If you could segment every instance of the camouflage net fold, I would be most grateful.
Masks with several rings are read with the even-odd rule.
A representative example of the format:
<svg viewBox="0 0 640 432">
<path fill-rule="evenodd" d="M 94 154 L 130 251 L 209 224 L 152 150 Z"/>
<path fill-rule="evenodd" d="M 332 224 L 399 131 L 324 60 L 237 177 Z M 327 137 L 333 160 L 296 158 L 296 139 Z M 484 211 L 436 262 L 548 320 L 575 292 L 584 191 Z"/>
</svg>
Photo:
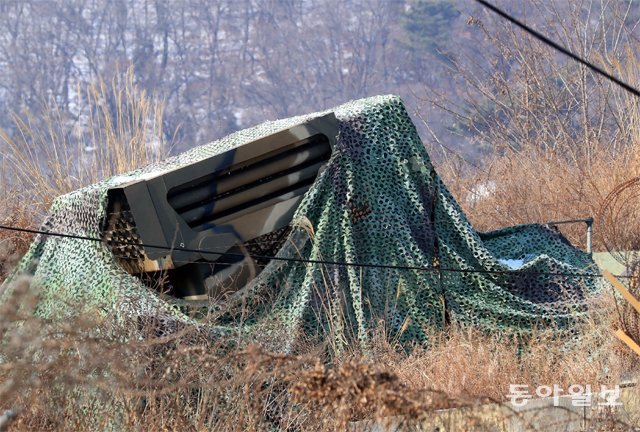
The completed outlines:
<svg viewBox="0 0 640 432">
<path fill-rule="evenodd" d="M 559 233 L 541 225 L 525 225 L 484 234 L 476 232 L 438 175 L 400 98 L 393 96 L 379 96 L 348 103 L 333 110 L 341 126 L 334 154 L 298 207 L 291 232 L 277 256 L 337 262 L 391 265 L 399 268 L 292 262 L 271 260 L 255 280 L 221 304 L 210 304 L 210 311 L 218 316 L 213 323 L 200 318 L 201 325 L 228 334 L 241 334 L 290 351 L 302 337 L 325 339 L 338 346 L 355 342 L 367 348 L 373 328 L 382 323 L 388 336 L 407 344 L 427 341 L 430 329 L 455 321 L 491 331 L 526 333 L 535 327 L 571 328 L 587 313 L 586 298 L 600 287 L 596 279 L 579 275 L 594 265 L 588 254 L 571 246 Z M 54 318 L 89 310 L 111 318 L 115 324 L 143 317 L 163 317 L 180 321 L 192 321 L 181 308 L 124 271 L 104 243 L 41 235 L 36 238 L 13 277 L 26 271 L 43 290 L 38 314 Z M 181 167 L 323 114 L 317 113 L 258 125 L 169 159 L 61 196 L 53 203 L 44 230 L 98 238 L 106 211 L 106 189 L 150 174 Z M 507 260 L 519 260 L 518 268 L 509 268 Z"/>
</svg>

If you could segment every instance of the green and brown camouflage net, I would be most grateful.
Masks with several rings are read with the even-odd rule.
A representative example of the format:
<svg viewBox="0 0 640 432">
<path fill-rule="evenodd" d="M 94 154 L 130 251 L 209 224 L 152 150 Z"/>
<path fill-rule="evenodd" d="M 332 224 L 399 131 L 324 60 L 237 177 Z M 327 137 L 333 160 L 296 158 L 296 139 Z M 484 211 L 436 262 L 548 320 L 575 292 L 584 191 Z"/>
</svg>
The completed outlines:
<svg viewBox="0 0 640 432">
<path fill-rule="evenodd" d="M 561 330 L 572 328 L 587 312 L 586 298 L 600 287 L 597 279 L 577 274 L 593 273 L 590 255 L 569 245 L 563 237 L 547 227 L 536 225 L 520 226 L 485 234 L 475 231 L 435 170 L 402 101 L 396 96 L 378 96 L 345 104 L 333 110 L 341 126 L 334 153 L 297 210 L 293 226 L 277 256 L 339 262 L 393 265 L 404 268 L 365 267 L 270 260 L 255 280 L 225 301 L 209 304 L 208 314 L 196 319 L 185 314 L 183 309 L 123 270 L 109 248 L 104 243 L 39 235 L 21 262 L 16 274 L 27 271 L 44 291 L 38 313 L 52 318 L 94 310 L 117 324 L 150 316 L 174 322 L 194 321 L 217 334 L 242 335 L 284 350 L 294 349 L 298 341 L 309 338 L 323 339 L 338 347 L 355 342 L 367 348 L 373 328 L 382 322 L 388 336 L 406 344 L 426 342 L 430 330 L 456 321 L 491 331 L 526 333 L 535 327 L 552 327 Z M 151 173 L 158 173 L 193 163 L 323 114 L 314 114 L 262 124 L 166 160 L 59 197 L 53 205 L 44 230 L 98 238 L 105 215 L 107 189 Z M 513 270 L 500 260 L 520 260 L 522 265 Z"/>
</svg>

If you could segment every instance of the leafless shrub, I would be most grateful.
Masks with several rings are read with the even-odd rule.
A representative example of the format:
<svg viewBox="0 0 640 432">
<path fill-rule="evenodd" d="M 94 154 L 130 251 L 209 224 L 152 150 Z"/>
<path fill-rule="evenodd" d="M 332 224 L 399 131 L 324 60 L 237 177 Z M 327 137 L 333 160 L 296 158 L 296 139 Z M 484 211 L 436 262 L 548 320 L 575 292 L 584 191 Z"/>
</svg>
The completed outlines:
<svg viewBox="0 0 640 432">
<path fill-rule="evenodd" d="M 452 67 L 465 88 L 463 100 L 459 102 L 441 97 L 435 90 L 425 89 L 426 102 L 437 105 L 450 114 L 454 132 L 468 135 L 481 157 L 477 163 L 471 164 L 445 148 L 445 138 L 433 136 L 431 142 L 434 153 L 444 151 L 439 171 L 460 202 L 477 229 L 486 230 L 523 223 L 537 223 L 591 216 L 598 218 L 605 198 L 617 185 L 640 175 L 637 126 L 640 116 L 637 99 L 614 84 L 554 52 L 551 48 L 489 14 L 481 13 L 467 20 L 471 29 L 488 44 L 483 59 L 459 57 Z M 631 2 L 601 3 L 534 2 L 524 5 L 519 14 L 531 13 L 544 18 L 537 28 L 574 52 L 587 58 L 635 87 L 639 85 L 634 31 L 637 19 L 633 17 Z M 594 241 L 597 250 L 605 250 L 604 237 L 608 231 L 615 230 L 620 244 L 637 241 L 640 231 L 636 218 L 627 218 L 622 228 L 619 221 L 597 219 Z M 575 245 L 584 245 L 584 226 L 563 227 L 563 231 Z"/>
<path fill-rule="evenodd" d="M 115 78 L 110 85 L 99 79 L 87 88 L 82 106 L 83 126 L 69 126 L 56 106 L 50 106 L 45 110 L 43 120 L 13 115 L 14 127 L 20 133 L 11 135 L 0 129 L 0 144 L 6 147 L 3 175 L 5 188 L 19 191 L 22 203 L 30 203 L 27 209 L 34 221 L 40 220 L 55 197 L 114 175 L 128 171 L 161 159 L 166 156 L 166 144 L 163 137 L 162 127 L 163 105 L 133 84 L 133 74 L 131 69 L 124 79 Z"/>
<path fill-rule="evenodd" d="M 618 384 L 624 371 L 634 371 L 638 362 L 610 334 L 617 315 L 610 297 L 594 307 L 593 320 L 577 332 L 572 342 L 542 331 L 525 341 L 454 326 L 442 332 L 433 328 L 428 347 L 416 347 L 410 352 L 401 351 L 379 328 L 369 353 L 347 350 L 327 358 L 327 346 L 311 344 L 296 354 L 270 353 L 256 346 L 235 348 L 188 325 L 168 334 L 160 334 L 153 319 L 133 322 L 126 332 L 109 332 L 109 321 L 86 315 L 63 323 L 49 321 L 36 314 L 40 292 L 27 278 L 16 283 L 0 308 L 1 361 L 0 366 L 0 410 L 10 409 L 17 414 L 10 422 L 11 430 L 91 430 L 111 428 L 123 430 L 342 430 L 351 421 L 389 417 L 423 420 L 439 408 L 462 406 L 474 402 L 503 401 L 510 384 Z M 489 88 L 480 85 L 470 73 L 466 75 L 468 85 L 476 84 L 477 93 L 491 99 L 503 111 L 497 115 L 481 111 L 490 127 L 478 131 L 477 139 L 496 147 L 486 157 L 484 168 L 475 171 L 451 157 L 440 165 L 440 170 L 478 228 L 487 229 L 512 224 L 594 214 L 609 189 L 635 172 L 638 160 L 632 148 L 638 128 L 618 127 L 611 136 L 608 108 L 618 103 L 613 123 L 635 124 L 632 102 L 579 69 L 550 70 L 539 45 L 529 50 L 530 43 L 508 28 L 504 31 L 518 44 L 514 46 L 497 45 L 496 50 L 514 63 L 518 73 L 511 77 L 497 72 Z M 78 159 L 65 145 L 50 166 L 29 149 L 64 142 L 56 126 L 48 130 L 31 129 L 28 119 L 17 123 L 24 129 L 19 140 L 5 136 L 8 145 L 13 145 L 19 185 L 26 188 L 40 211 L 46 209 L 51 197 L 103 176 L 133 167 L 125 162 L 146 163 L 156 156 L 148 154 L 147 122 L 134 121 L 131 125 L 122 119 L 156 118 L 159 112 L 153 102 L 127 105 L 134 112 L 147 114 L 114 116 L 108 111 L 102 112 L 101 96 L 94 96 L 98 107 L 96 129 L 87 130 L 87 143 L 99 143 L 106 159 L 97 159 L 85 166 L 74 165 Z M 547 88 L 550 74 L 559 72 L 566 84 L 554 89 Z M 597 92 L 615 94 L 585 108 L 583 104 Z M 496 186 L 480 199 L 466 199 L 491 182 Z M 568 114 L 553 105 L 560 97 L 571 109 Z M 576 135 L 568 122 L 582 121 L 588 120 Z M 631 71 L 627 58 L 609 62 L 611 69 L 623 64 Z M 132 142 L 139 158 L 124 157 Z M 13 216 L 28 225 L 34 220 L 16 212 Z M 621 50 L 606 51 L 608 60 L 620 54 Z M 571 37 L 569 21 L 560 30 Z M 592 42 L 580 47 L 589 51 Z"/>
<path fill-rule="evenodd" d="M 158 334 L 154 325 L 134 323 L 127 334 L 110 335 L 103 321 L 82 317 L 59 327 L 32 314 L 38 303 L 38 291 L 26 278 L 16 286 L 9 301 L 3 304 L 0 325 L 3 344 L 3 360 L 0 366 L 0 408 L 13 410 L 17 416 L 11 421 L 12 430 L 93 430 L 111 425 L 123 430 L 344 430 L 351 422 L 371 419 L 416 422 L 431 418 L 436 409 L 473 406 L 482 403 L 504 401 L 510 384 L 557 384 L 564 387 L 574 383 L 599 385 L 619 382 L 624 356 L 604 324 L 585 328 L 573 345 L 544 332 L 526 342 L 511 340 L 469 329 L 452 328 L 445 332 L 433 332 L 429 347 L 417 348 L 410 353 L 401 353 L 384 338 L 374 338 L 373 351 L 367 357 L 357 352 L 346 352 L 327 363 L 324 345 L 305 347 L 305 353 L 289 354 L 267 352 L 254 344 L 241 349 L 230 349 L 225 341 L 212 339 L 189 325 L 168 334 Z"/>
</svg>

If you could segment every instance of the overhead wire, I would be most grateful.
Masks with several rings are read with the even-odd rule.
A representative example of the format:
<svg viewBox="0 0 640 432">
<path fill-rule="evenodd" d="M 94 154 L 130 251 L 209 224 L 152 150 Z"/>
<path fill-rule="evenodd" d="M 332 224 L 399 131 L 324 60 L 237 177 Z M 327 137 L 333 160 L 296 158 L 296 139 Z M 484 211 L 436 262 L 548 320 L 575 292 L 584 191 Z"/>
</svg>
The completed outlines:
<svg viewBox="0 0 640 432">
<path fill-rule="evenodd" d="M 253 259 L 262 259 L 311 264 L 371 268 L 439 272 L 498 274 L 518 274 L 519 269 L 505 270 L 453 269 L 449 268 L 416 266 L 401 266 L 390 264 L 346 262 L 288 257 L 233 253 L 229 252 L 219 252 L 181 247 L 146 244 L 138 242 L 112 241 L 107 242 L 103 239 L 86 236 L 16 227 L 5 225 L 0 225 L 0 229 L 33 234 L 113 244 L 133 246 L 155 249 L 233 257 L 240 258 L 249 257 Z M 539 40 L 608 79 L 634 95 L 640 97 L 640 91 L 627 83 L 610 74 L 601 68 L 586 60 L 525 24 L 498 7 L 485 0 L 474 0 L 478 3 L 512 23 Z M 533 274 L 553 276 L 599 278 L 604 276 L 597 273 L 568 273 L 546 272 L 531 272 L 527 271 L 526 274 Z M 620 275 L 616 277 L 624 278 L 629 276 Z"/>
<path fill-rule="evenodd" d="M 125 241 L 108 241 L 101 238 L 72 234 L 16 227 L 7 225 L 0 225 L 0 230 L 7 230 L 32 234 L 105 243 L 112 245 L 133 246 L 171 251 L 195 253 L 206 255 L 226 256 L 232 258 L 246 258 L 270 260 L 331 266 L 336 266 L 414 271 L 459 273 L 466 274 L 493 274 L 516 275 L 520 274 L 568 277 L 599 278 L 604 276 L 598 273 L 575 273 L 553 272 L 540 272 L 516 269 L 510 270 L 490 270 L 446 268 L 435 266 L 412 266 L 376 263 L 364 263 L 341 261 L 335 261 L 289 257 L 237 253 L 229 252 L 220 252 L 182 247 L 176 247 Z M 626 278 L 622 275 L 618 277 Z"/>
<path fill-rule="evenodd" d="M 574 60 L 587 67 L 596 73 L 608 79 L 634 95 L 640 98 L 640 91 L 634 87 L 609 73 L 600 67 L 585 59 L 542 34 L 493 4 L 485 0 L 474 0 L 478 3 L 502 17 L 531 35 L 542 42 L 550 46 Z"/>
</svg>

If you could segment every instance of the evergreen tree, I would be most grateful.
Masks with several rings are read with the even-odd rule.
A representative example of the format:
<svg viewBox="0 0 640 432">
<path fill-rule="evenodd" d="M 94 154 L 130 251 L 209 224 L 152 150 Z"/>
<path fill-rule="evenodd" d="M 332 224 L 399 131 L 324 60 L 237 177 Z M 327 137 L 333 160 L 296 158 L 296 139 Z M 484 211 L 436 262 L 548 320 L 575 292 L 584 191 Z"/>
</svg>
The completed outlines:
<svg viewBox="0 0 640 432">
<path fill-rule="evenodd" d="M 451 0 L 410 0 L 403 17 L 404 34 L 400 41 L 401 45 L 408 51 L 419 70 L 423 68 L 430 59 L 436 58 L 445 62 L 451 59 L 451 53 L 449 48 L 451 44 L 451 31 L 454 21 L 460 14 Z"/>
</svg>

